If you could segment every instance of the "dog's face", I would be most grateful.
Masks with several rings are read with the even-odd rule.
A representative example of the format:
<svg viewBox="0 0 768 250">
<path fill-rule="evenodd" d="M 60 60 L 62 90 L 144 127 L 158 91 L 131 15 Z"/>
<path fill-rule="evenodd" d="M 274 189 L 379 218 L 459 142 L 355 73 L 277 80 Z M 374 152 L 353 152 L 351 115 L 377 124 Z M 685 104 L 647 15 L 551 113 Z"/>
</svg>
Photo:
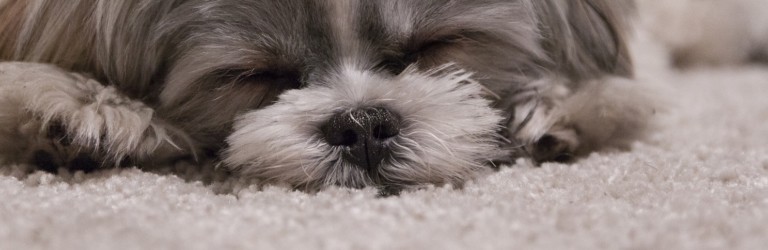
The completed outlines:
<svg viewBox="0 0 768 250">
<path fill-rule="evenodd" d="M 522 89 L 526 79 L 533 77 L 536 59 L 543 53 L 537 46 L 538 35 L 531 6 L 522 1 L 213 1 L 189 2 L 189 13 L 180 8 L 174 21 L 188 18 L 195 21 L 168 22 L 164 28 L 186 30 L 179 40 L 174 65 L 160 99 L 168 114 L 189 124 L 189 130 L 213 141 L 228 135 L 225 162 L 247 174 L 302 187 L 311 187 L 335 184 L 356 187 L 368 185 L 413 185 L 427 183 L 458 183 L 477 173 L 493 160 L 509 154 L 500 150 L 502 122 L 510 114 L 494 108 L 494 99 Z M 234 120 L 232 131 L 221 129 Z"/>
</svg>

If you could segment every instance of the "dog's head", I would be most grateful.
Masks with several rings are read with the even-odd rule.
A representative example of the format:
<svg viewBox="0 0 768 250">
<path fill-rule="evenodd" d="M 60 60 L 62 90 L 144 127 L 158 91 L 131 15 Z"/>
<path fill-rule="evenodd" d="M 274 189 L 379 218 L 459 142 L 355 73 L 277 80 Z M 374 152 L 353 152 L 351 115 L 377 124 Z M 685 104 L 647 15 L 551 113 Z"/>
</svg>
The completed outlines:
<svg viewBox="0 0 768 250">
<path fill-rule="evenodd" d="M 369 185 L 390 186 L 459 183 L 483 171 L 490 162 L 510 157 L 511 141 L 500 135 L 507 127 L 516 98 L 530 95 L 537 90 L 530 82 L 552 74 L 566 75 L 574 80 L 609 73 L 622 74 L 629 70 L 621 46 L 608 5 L 601 1 L 536 1 L 514 0 L 453 1 L 441 0 L 417 1 L 221 1 L 188 1 L 167 16 L 159 29 L 174 46 L 170 71 L 160 98 L 162 113 L 179 121 L 198 139 L 209 144 L 227 138 L 223 156 L 226 164 L 245 173 L 267 180 L 310 189 L 330 185 L 360 187 Z"/>
<path fill-rule="evenodd" d="M 83 64 L 99 68 L 97 74 L 120 86 L 125 93 L 156 104 L 158 115 L 183 128 L 199 145 L 222 151 L 225 164 L 259 178 L 309 189 L 330 185 L 360 187 L 368 185 L 389 186 L 460 183 L 485 169 L 491 161 L 508 158 L 517 142 L 505 135 L 515 117 L 513 106 L 534 98 L 543 78 L 558 76 L 577 81 L 606 74 L 630 74 L 629 61 L 617 28 L 616 1 L 604 0 L 373 0 L 288 0 L 274 1 L 244 0 L 148 0 L 118 2 L 97 6 L 98 12 L 82 20 L 96 20 L 97 41 L 89 55 L 96 58 Z M 72 5 L 58 0 L 49 4 Z"/>
</svg>

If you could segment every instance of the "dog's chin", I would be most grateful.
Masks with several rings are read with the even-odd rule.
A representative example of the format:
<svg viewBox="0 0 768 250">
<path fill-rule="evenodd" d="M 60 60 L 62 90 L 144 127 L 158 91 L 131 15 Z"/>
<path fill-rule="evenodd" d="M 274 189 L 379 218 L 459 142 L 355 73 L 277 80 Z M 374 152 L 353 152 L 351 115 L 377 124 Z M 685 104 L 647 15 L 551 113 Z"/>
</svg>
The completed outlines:
<svg viewBox="0 0 768 250">
<path fill-rule="evenodd" d="M 307 190 L 313 190 L 332 185 L 358 188 L 369 186 L 405 188 L 427 184 L 441 185 L 448 184 L 458 185 L 488 170 L 487 163 L 506 155 L 499 147 L 503 139 L 498 134 L 502 118 L 498 112 L 490 107 L 491 102 L 484 97 L 483 88 L 465 71 L 444 67 L 421 73 L 412 68 L 395 77 L 382 77 L 373 72 L 361 71 L 348 67 L 326 81 L 308 88 L 289 91 L 281 95 L 276 103 L 268 107 L 244 114 L 235 122 L 234 131 L 227 139 L 228 146 L 223 159 L 228 166 L 269 183 L 280 183 Z M 399 134 L 383 141 L 383 146 L 388 152 L 387 156 L 369 166 L 363 166 L 348 159 L 350 146 L 329 144 L 321 128 L 332 116 L 358 109 L 372 107 L 384 108 L 398 115 L 401 124 Z"/>
</svg>

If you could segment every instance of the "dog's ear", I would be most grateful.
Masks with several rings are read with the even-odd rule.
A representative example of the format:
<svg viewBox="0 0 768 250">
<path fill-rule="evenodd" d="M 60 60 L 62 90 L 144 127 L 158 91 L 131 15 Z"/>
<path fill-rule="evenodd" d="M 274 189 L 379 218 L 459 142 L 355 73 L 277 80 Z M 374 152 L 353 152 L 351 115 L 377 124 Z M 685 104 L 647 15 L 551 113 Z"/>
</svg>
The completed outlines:
<svg viewBox="0 0 768 250">
<path fill-rule="evenodd" d="M 22 1 L 4 2 L 0 0 L 0 34 L 3 34 L 0 37 L 0 60 L 6 61 L 7 60 L 12 60 L 15 52 L 16 42 L 17 37 L 21 29 L 21 24 L 24 19 L 26 5 L 30 3 L 26 1 Z"/>
<path fill-rule="evenodd" d="M 630 0 L 539 0 L 533 1 L 539 20 L 539 27 L 542 37 L 542 46 L 548 54 L 554 65 L 560 72 L 574 79 L 587 79 L 607 74 L 630 77 L 633 73 L 631 58 L 625 43 L 626 20 L 632 9 Z"/>
</svg>

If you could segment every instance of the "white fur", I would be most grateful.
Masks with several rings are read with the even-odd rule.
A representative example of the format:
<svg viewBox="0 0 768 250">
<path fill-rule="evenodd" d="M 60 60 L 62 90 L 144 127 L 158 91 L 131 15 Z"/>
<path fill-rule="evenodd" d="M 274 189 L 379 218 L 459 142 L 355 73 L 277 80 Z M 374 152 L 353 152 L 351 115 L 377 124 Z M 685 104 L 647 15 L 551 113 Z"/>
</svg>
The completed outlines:
<svg viewBox="0 0 768 250">
<path fill-rule="evenodd" d="M 139 102 L 133 101 L 118 94 L 114 88 L 106 87 L 95 81 L 78 74 L 67 72 L 50 65 L 33 63 L 3 62 L 0 66 L 0 148 L 0 153 L 5 154 L 3 158 L 13 159 L 17 157 L 26 157 L 33 152 L 54 147 L 59 150 L 47 150 L 51 152 L 61 151 L 64 146 L 54 140 L 61 138 L 46 138 L 45 133 L 53 123 L 61 123 L 75 146 L 72 150 L 100 154 L 100 158 L 118 162 L 125 157 L 142 158 L 154 152 L 160 147 L 177 147 L 186 145 L 178 145 L 171 140 L 171 134 L 178 132 L 153 116 L 153 111 Z M 61 154 L 65 159 L 74 156 L 65 152 Z"/>
<path fill-rule="evenodd" d="M 400 134 L 390 142 L 393 152 L 393 163 L 380 167 L 379 174 L 388 181 L 413 185 L 418 184 L 457 184 L 488 169 L 482 164 L 501 154 L 495 142 L 501 116 L 489 106 L 490 102 L 481 96 L 482 88 L 470 78 L 471 74 L 460 70 L 452 71 L 444 67 L 426 74 L 409 71 L 393 79 L 387 79 L 348 66 L 329 85 L 289 91 L 282 95 L 279 102 L 269 107 L 246 114 L 235 123 L 235 131 L 228 139 L 229 146 L 225 162 L 246 174 L 252 174 L 272 181 L 290 183 L 300 186 L 329 185 L 359 186 L 373 184 L 363 169 L 341 160 L 342 147 L 329 146 L 323 139 L 318 129 L 331 115 L 358 107 L 383 106 L 401 115 L 404 123 Z"/>
</svg>

